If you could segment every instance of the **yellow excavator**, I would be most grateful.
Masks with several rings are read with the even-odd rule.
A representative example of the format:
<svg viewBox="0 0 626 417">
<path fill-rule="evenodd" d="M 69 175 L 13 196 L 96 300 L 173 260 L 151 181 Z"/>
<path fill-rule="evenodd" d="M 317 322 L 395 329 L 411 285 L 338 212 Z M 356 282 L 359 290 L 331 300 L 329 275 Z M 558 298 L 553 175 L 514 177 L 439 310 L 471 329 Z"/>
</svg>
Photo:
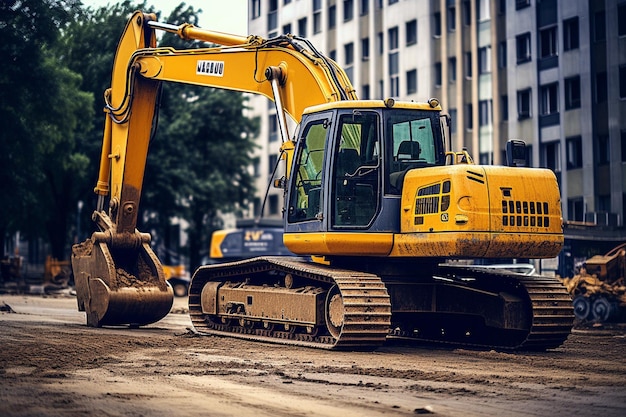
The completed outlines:
<svg viewBox="0 0 626 417">
<path fill-rule="evenodd" d="M 200 267 L 193 275 L 188 298 L 191 321 L 198 332 L 246 339 L 330 349 L 373 349 L 392 337 L 490 348 L 543 350 L 560 346 L 570 334 L 573 321 L 571 298 L 557 279 L 461 265 L 449 259 L 544 258 L 557 256 L 563 244 L 560 194 L 555 176 L 550 170 L 524 167 L 524 145 L 511 140 L 507 166 L 475 165 L 467 151 L 449 151 L 449 122 L 436 98 L 423 103 L 382 100 L 359 100 L 345 72 L 304 38 L 288 35 L 268 39 L 238 36 L 205 30 L 189 24 L 174 25 L 158 22 L 154 15 L 137 12 L 129 20 L 118 45 L 110 88 L 106 92 L 106 121 L 97 186 L 98 206 L 92 217 L 100 230 L 73 248 L 72 261 L 80 310 L 86 311 L 88 326 L 126 325 L 139 326 L 160 320 L 169 312 L 173 298 L 160 263 L 150 248 L 150 236 L 135 230 L 143 177 L 160 83 L 179 82 L 263 95 L 274 102 L 283 143 L 279 152 L 286 165 L 286 176 L 273 182 L 285 192 L 284 245 L 299 257 L 259 257 Z M 214 46 L 186 51 L 156 46 L 156 30 L 176 33 L 183 39 L 205 41 Z M 296 121 L 296 132 L 288 132 L 287 116 Z"/>
</svg>

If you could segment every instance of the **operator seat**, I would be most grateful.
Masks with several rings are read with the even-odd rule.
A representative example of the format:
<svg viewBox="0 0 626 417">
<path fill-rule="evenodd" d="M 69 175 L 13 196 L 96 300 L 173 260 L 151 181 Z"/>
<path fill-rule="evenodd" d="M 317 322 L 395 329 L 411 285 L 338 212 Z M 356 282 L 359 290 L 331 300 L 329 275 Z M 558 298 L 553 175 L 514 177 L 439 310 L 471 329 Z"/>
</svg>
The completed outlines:
<svg viewBox="0 0 626 417">
<path fill-rule="evenodd" d="M 403 160 L 419 160 L 420 158 L 421 150 L 419 142 L 415 141 L 404 141 L 400 143 L 397 154 L 396 160 L 400 161 Z"/>
<path fill-rule="evenodd" d="M 420 143 L 416 141 L 410 141 L 406 140 L 401 142 L 395 157 L 393 171 L 389 177 L 392 192 L 400 193 L 401 191 L 405 175 L 410 169 L 417 168 L 426 161 L 420 158 L 421 150 Z"/>
<path fill-rule="evenodd" d="M 361 164 L 361 160 L 359 155 L 356 149 L 346 148 L 340 150 L 337 157 L 337 165 L 336 174 L 337 178 L 340 178 L 354 174 L 357 169 Z"/>
</svg>

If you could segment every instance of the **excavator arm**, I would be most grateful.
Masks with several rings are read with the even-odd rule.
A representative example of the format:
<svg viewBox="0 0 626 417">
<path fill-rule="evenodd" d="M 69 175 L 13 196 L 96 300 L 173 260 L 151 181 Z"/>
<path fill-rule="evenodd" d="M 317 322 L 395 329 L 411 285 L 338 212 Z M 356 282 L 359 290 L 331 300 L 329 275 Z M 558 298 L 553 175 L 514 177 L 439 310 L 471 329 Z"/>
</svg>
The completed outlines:
<svg viewBox="0 0 626 417">
<path fill-rule="evenodd" d="M 105 125 L 98 180 L 95 189 L 99 201 L 92 217 L 100 230 L 73 248 L 72 262 L 76 283 L 79 309 L 87 312 L 87 325 L 94 326 L 127 324 L 142 325 L 157 321 L 169 313 L 173 300 L 173 292 L 166 282 L 160 262 L 150 247 L 150 235 L 136 231 L 137 217 L 149 144 L 153 129 L 161 82 L 178 82 L 263 95 L 275 101 L 287 165 L 294 148 L 287 131 L 286 114 L 298 123 L 306 107 L 322 103 L 356 99 L 355 92 L 343 70 L 335 63 L 321 54 L 306 40 L 289 35 L 267 40 L 252 36 L 245 37 L 204 30 L 188 24 L 177 26 L 156 22 L 156 16 L 137 11 L 129 20 L 119 42 L 113 66 L 111 86 L 105 93 Z M 167 47 L 157 47 L 156 29 L 174 33 L 184 39 L 205 41 L 214 45 L 206 48 L 179 50 Z M 107 196 L 109 200 L 108 212 L 104 207 Z"/>
</svg>

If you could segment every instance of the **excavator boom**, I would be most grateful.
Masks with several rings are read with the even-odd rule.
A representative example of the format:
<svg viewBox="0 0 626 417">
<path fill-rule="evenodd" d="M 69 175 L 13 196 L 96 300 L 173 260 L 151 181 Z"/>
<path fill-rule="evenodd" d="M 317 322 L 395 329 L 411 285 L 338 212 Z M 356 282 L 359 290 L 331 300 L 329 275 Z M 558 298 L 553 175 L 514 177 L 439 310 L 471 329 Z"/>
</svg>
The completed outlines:
<svg viewBox="0 0 626 417">
<path fill-rule="evenodd" d="M 128 22 L 119 42 L 113 66 L 111 86 L 105 93 L 106 117 L 98 180 L 95 189 L 98 199 L 97 209 L 92 216 L 100 231 L 93 234 L 91 238 L 73 248 L 72 263 L 77 285 L 79 310 L 86 310 L 88 325 L 145 324 L 160 320 L 169 310 L 173 301 L 172 291 L 166 283 L 161 265 L 150 247 L 150 236 L 135 231 L 149 143 L 152 134 L 158 96 L 161 82 L 179 82 L 264 95 L 275 102 L 280 116 L 286 159 L 293 148 L 289 142 L 285 114 L 298 122 L 306 107 L 314 104 L 357 98 L 345 72 L 333 62 L 316 51 L 307 41 L 290 36 L 267 40 L 256 37 L 244 37 L 205 30 L 186 24 L 175 26 L 157 22 L 155 15 L 135 12 Z M 218 45 L 205 48 L 182 50 L 156 46 L 156 29 L 177 33 L 181 38 L 199 40 Z M 109 197 L 108 212 L 104 208 L 105 197 Z"/>
</svg>

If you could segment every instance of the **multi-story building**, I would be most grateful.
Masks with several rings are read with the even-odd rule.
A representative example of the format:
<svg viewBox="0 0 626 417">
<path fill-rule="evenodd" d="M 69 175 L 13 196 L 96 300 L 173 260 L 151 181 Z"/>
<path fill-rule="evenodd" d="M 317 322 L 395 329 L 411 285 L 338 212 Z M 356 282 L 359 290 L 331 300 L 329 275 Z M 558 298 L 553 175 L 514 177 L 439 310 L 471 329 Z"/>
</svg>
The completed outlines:
<svg viewBox="0 0 626 417">
<path fill-rule="evenodd" d="M 361 99 L 393 97 L 405 100 L 423 101 L 436 96 L 453 119 L 452 134 L 454 149 L 467 148 L 474 158 L 485 164 L 502 164 L 505 141 L 513 137 L 527 141 L 531 166 L 551 168 L 555 173 L 561 186 L 564 221 L 589 222 L 623 228 L 626 202 L 626 116 L 626 60 L 626 0 L 249 0 L 249 32 L 266 37 L 289 33 L 309 38 L 318 49 L 338 62 L 347 72 Z M 262 117 L 260 173 L 269 173 L 278 148 L 274 111 L 265 98 L 252 98 L 253 113 Z M 279 216 L 282 202 L 278 193 L 269 199 L 269 214 Z M 259 181 L 259 189 L 265 190 L 267 178 L 264 174 Z"/>
</svg>

